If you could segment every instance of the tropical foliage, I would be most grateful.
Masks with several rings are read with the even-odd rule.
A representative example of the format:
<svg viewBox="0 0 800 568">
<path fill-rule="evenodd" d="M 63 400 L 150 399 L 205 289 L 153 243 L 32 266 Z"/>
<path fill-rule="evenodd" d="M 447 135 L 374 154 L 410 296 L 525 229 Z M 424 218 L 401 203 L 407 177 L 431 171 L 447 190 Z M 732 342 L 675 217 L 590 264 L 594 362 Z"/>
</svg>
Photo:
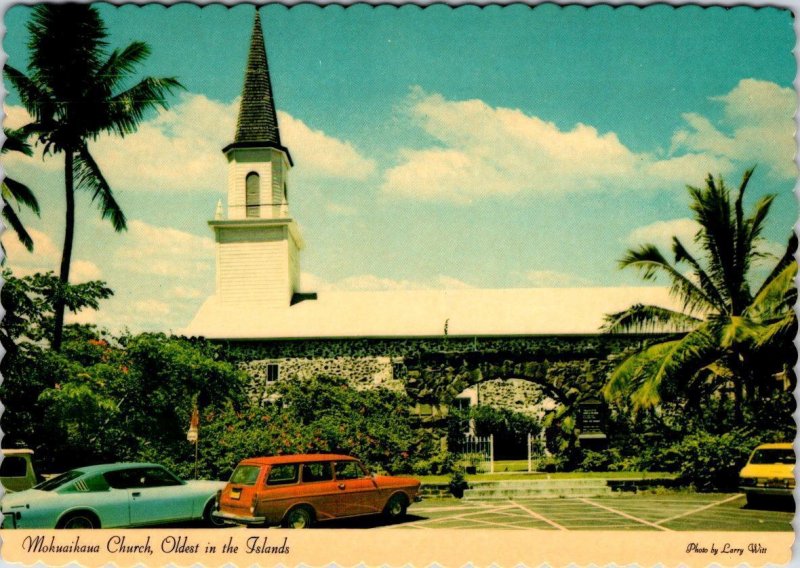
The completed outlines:
<svg viewBox="0 0 800 568">
<path fill-rule="evenodd" d="M 791 380 L 792 340 L 797 329 L 793 307 L 796 297 L 794 283 L 797 267 L 793 259 L 796 241 L 793 236 L 785 253 L 762 283 L 753 291 L 753 266 L 765 257 L 759 246 L 764 225 L 775 196 L 768 195 L 758 199 L 749 215 L 744 214 L 744 197 L 753 169 L 746 171 L 734 196 L 723 180 L 709 175 L 703 187 L 688 187 L 694 218 L 700 227 L 693 240 L 700 251 L 696 257 L 677 236 L 672 239 L 673 262 L 668 261 L 656 246 L 647 244 L 627 252 L 620 262 L 620 267 L 638 269 L 646 281 L 665 276 L 682 309 L 672 310 L 657 306 L 634 305 L 626 310 L 607 316 L 605 328 L 607 332 L 654 331 L 678 333 L 668 339 L 647 344 L 620 362 L 605 387 L 605 396 L 611 400 L 628 397 L 634 410 L 653 407 L 664 401 L 684 397 L 688 405 L 696 405 L 722 390 L 733 391 L 735 422 L 742 422 L 744 402 L 754 402 L 784 384 L 778 380 Z"/>
<path fill-rule="evenodd" d="M 4 202 L 3 215 L 8 224 L 14 231 L 20 241 L 29 251 L 33 251 L 34 245 L 33 239 L 25 228 L 18 214 L 20 207 L 25 206 L 38 216 L 40 212 L 38 201 L 28 186 L 6 175 L 2 183 L 2 198 Z M 3 154 L 13 151 L 21 153 L 27 156 L 32 156 L 32 148 L 21 131 L 4 128 L 3 131 L 6 139 L 0 151 Z"/>
<path fill-rule="evenodd" d="M 63 285 L 69 281 L 75 222 L 75 189 L 88 191 L 105 219 L 109 219 L 116 232 L 126 229 L 126 219 L 108 183 L 90 152 L 88 144 L 102 134 L 125 136 L 135 131 L 148 110 L 168 106 L 166 96 L 182 86 L 176 79 L 148 77 L 135 81 L 134 74 L 141 63 L 148 57 L 151 49 L 143 42 L 134 42 L 120 50 L 108 51 L 107 32 L 97 9 L 89 5 L 73 4 L 39 4 L 33 8 L 31 19 L 27 25 L 29 35 L 28 75 L 10 65 L 4 67 L 5 75 L 17 91 L 33 121 L 20 129 L 18 133 L 24 140 L 31 136 L 43 147 L 45 155 L 64 154 L 64 166 L 66 210 L 65 235 L 59 277 Z M 57 352 L 62 342 L 65 299 L 59 295 L 56 299 L 52 346 Z"/>
</svg>

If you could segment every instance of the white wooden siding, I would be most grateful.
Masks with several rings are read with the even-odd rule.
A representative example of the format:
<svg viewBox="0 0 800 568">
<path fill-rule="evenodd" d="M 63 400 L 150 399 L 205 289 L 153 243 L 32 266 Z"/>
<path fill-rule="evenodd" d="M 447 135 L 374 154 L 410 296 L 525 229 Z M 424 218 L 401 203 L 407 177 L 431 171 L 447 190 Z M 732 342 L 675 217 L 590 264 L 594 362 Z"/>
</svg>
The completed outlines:
<svg viewBox="0 0 800 568">
<path fill-rule="evenodd" d="M 285 228 L 261 228 L 222 230 L 218 232 L 219 248 L 219 294 L 223 302 L 228 303 L 246 302 L 268 307 L 287 307 L 290 300 L 289 254 Z"/>
</svg>

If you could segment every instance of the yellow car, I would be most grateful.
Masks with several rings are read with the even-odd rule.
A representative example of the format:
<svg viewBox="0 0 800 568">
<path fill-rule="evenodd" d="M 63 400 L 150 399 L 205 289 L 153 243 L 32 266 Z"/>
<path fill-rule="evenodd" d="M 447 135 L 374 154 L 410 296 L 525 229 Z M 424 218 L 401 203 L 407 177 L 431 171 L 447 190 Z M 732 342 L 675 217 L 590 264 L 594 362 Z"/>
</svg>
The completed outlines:
<svg viewBox="0 0 800 568">
<path fill-rule="evenodd" d="M 753 451 L 747 464 L 740 472 L 740 490 L 745 492 L 748 505 L 755 505 L 767 496 L 791 496 L 795 487 L 794 469 L 795 459 L 795 454 L 791 443 L 770 443 L 760 445 Z"/>
</svg>

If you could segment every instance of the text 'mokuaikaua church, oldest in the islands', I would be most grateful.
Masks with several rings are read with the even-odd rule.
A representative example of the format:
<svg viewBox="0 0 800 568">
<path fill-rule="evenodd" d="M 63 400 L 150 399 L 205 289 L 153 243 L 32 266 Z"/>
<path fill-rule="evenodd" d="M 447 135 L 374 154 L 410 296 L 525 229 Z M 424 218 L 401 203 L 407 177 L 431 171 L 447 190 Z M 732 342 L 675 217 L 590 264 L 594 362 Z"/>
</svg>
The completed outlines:
<svg viewBox="0 0 800 568">
<path fill-rule="evenodd" d="M 253 378 L 252 394 L 258 397 L 271 382 L 280 378 L 303 378 L 322 373 L 346 376 L 357 389 L 376 385 L 405 389 L 415 401 L 418 414 L 434 418 L 455 399 L 539 414 L 559 403 L 597 397 L 612 355 L 642 337 L 603 335 L 600 331 L 604 314 L 620 311 L 635 303 L 673 306 L 666 289 L 657 287 L 488 289 L 356 291 L 303 290 L 300 278 L 300 259 L 305 243 L 290 210 L 290 197 L 303 199 L 302 189 L 287 184 L 293 164 L 291 153 L 281 142 L 260 18 L 256 13 L 234 141 L 223 149 L 228 166 L 227 206 L 218 204 L 214 220 L 208 221 L 216 240 L 216 293 L 206 300 L 184 333 L 224 343 Z"/>
</svg>

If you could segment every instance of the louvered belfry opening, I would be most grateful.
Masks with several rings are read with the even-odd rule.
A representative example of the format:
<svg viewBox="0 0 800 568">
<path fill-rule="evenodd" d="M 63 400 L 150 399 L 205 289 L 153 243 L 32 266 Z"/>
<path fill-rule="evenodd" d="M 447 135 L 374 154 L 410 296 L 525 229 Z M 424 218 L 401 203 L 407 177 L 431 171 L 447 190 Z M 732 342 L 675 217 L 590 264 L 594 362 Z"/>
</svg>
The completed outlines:
<svg viewBox="0 0 800 568">
<path fill-rule="evenodd" d="M 256 218 L 260 217 L 260 209 L 261 205 L 260 200 L 260 176 L 256 172 L 251 172 L 246 177 L 246 218 Z"/>
</svg>

